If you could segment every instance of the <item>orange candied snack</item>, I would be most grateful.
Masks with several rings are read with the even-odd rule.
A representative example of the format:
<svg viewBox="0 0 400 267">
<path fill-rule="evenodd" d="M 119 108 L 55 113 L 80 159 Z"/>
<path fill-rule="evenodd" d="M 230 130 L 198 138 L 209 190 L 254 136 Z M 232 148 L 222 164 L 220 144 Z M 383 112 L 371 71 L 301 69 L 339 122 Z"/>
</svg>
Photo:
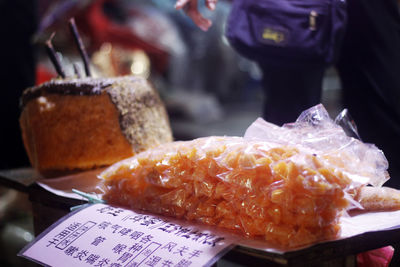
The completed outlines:
<svg viewBox="0 0 400 267">
<path fill-rule="evenodd" d="M 240 232 L 251 238 L 261 238 L 284 248 L 291 248 L 337 237 L 340 228 L 338 223 L 341 213 L 349 205 L 344 193 L 351 183 L 350 179 L 334 168 L 325 166 L 315 155 L 303 153 L 293 147 L 280 147 L 267 142 L 246 140 L 239 137 L 209 137 L 183 142 L 176 142 L 143 152 L 131 158 L 115 164 L 100 175 L 109 189 L 103 197 L 108 203 L 131 207 L 169 216 L 191 220 Z"/>
</svg>

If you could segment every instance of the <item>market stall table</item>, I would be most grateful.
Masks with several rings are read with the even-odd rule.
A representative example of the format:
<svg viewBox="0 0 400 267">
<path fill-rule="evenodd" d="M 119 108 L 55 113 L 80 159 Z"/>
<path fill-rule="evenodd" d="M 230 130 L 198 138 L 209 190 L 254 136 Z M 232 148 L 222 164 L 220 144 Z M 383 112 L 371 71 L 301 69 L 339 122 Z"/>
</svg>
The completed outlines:
<svg viewBox="0 0 400 267">
<path fill-rule="evenodd" d="M 333 241 L 325 242 L 302 249 L 282 253 L 259 250 L 241 245 L 238 245 L 226 254 L 217 262 L 217 266 L 223 266 L 233 263 L 239 266 L 248 266 L 250 262 L 252 266 L 306 266 L 356 266 L 356 254 L 394 244 L 399 243 L 400 237 L 400 221 L 399 225 L 390 229 L 368 232 L 348 238 Z M 0 172 L 0 185 L 23 192 L 29 195 L 33 210 L 35 234 L 38 235 L 59 219 L 70 212 L 71 207 L 77 206 L 87 203 L 87 201 L 57 195 L 45 189 L 36 182 L 38 176 L 35 171 L 29 168 L 6 170 Z"/>
</svg>

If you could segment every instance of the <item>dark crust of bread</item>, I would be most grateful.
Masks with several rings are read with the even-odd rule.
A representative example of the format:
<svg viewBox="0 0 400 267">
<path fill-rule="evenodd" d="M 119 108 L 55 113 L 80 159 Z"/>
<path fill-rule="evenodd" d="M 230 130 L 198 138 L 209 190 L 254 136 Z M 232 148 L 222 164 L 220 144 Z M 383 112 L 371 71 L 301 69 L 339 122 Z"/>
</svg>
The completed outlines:
<svg viewBox="0 0 400 267">
<path fill-rule="evenodd" d="M 79 95 L 98 95 L 113 83 L 117 79 L 121 79 L 119 78 L 106 79 L 102 78 L 84 78 L 80 79 L 68 78 L 66 79 L 54 79 L 50 81 L 44 83 L 38 86 L 28 88 L 23 92 L 20 103 L 22 109 L 30 100 L 31 100 L 47 94 L 56 94 Z"/>
<path fill-rule="evenodd" d="M 32 87 L 25 90 L 21 98 L 21 109 L 31 100 L 51 94 L 78 95 L 98 95 L 107 92 L 120 114 L 119 118 L 121 130 L 125 137 L 132 145 L 135 152 L 143 151 L 143 144 L 148 144 L 152 143 L 156 145 L 163 143 L 172 141 L 172 134 L 166 110 L 157 92 L 147 80 L 141 77 L 129 76 L 120 76 L 122 77 L 102 78 L 86 78 L 78 79 L 74 78 L 56 79 L 44 83 L 39 86 Z"/>
<path fill-rule="evenodd" d="M 77 79 L 75 78 L 57 79 L 53 79 L 38 86 L 28 88 L 24 91 L 22 96 L 20 105 L 23 107 L 31 100 L 46 94 L 57 94 L 80 95 L 98 95 L 111 86 L 116 82 L 131 82 L 144 80 L 140 77 L 128 76 L 121 76 L 123 77 L 103 78 L 92 78 L 90 77 Z"/>
</svg>

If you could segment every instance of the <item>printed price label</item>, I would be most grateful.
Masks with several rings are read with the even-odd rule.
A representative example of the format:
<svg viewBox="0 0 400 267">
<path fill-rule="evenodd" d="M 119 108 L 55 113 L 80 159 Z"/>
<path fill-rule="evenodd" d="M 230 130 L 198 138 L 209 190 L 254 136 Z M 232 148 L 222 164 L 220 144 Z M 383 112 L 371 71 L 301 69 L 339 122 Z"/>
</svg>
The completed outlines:
<svg viewBox="0 0 400 267">
<path fill-rule="evenodd" d="M 164 267 L 209 266 L 216 262 L 220 257 L 232 247 L 235 240 L 233 236 L 222 234 L 204 227 L 147 214 L 102 204 L 95 204 L 68 215 L 60 220 L 48 229 L 21 251 L 19 255 L 44 265 L 57 266 L 81 266 L 110 267 L 156 266 Z"/>
</svg>

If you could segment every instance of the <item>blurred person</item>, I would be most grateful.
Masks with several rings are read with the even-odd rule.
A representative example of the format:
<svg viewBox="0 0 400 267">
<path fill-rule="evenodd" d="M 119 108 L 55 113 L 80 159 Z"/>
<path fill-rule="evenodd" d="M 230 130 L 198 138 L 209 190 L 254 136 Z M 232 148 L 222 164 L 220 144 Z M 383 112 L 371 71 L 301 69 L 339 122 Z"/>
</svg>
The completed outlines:
<svg viewBox="0 0 400 267">
<path fill-rule="evenodd" d="M 23 144 L 19 124 L 19 117 L 20 113 L 19 100 L 24 89 L 35 84 L 35 50 L 32 39 L 37 27 L 37 2 L 33 0 L 5 0 L 0 2 L 0 8 L 2 15 L 0 19 L 0 35 L 2 39 L 0 43 L 0 70 L 1 84 L 0 97 L 1 101 L 0 110 L 2 124 L 0 132 L 0 170 L 30 166 Z M 33 266 L 15 255 L 27 244 L 26 238 L 32 237 L 30 221 L 31 212 L 27 194 L 20 193 L 7 187 L 0 186 L 0 266 Z"/>
<path fill-rule="evenodd" d="M 397 0 L 372 0 L 364 1 L 348 0 L 348 20 L 347 29 L 337 67 L 342 83 L 342 97 L 343 105 L 347 108 L 354 119 L 359 131 L 360 137 L 364 142 L 373 143 L 383 151 L 389 162 L 389 172 L 392 178 L 384 185 L 400 188 L 400 62 L 400 15 Z"/>
<path fill-rule="evenodd" d="M 397 0 L 375 0 L 365 1 L 347 0 L 348 23 L 337 67 L 342 83 L 343 105 L 347 108 L 357 124 L 360 136 L 364 142 L 373 143 L 383 151 L 389 162 L 389 172 L 392 178 L 384 185 L 400 188 L 400 90 L 400 14 Z M 321 102 L 322 81 L 325 70 L 324 68 L 275 68 L 261 64 L 259 64 L 264 73 L 263 84 L 266 96 L 263 117 L 270 122 L 280 125 L 286 122 L 294 121 L 301 111 Z M 196 25 L 205 31 L 211 26 L 211 21 L 203 17 L 197 9 L 198 0 L 178 0 L 175 5 L 176 9 L 183 9 Z M 207 9 L 214 10 L 218 0 L 204 0 Z"/>
<path fill-rule="evenodd" d="M 9 169 L 29 165 L 27 157 L 23 146 L 19 124 L 19 118 L 20 112 L 19 103 L 19 99 L 24 89 L 35 84 L 35 50 L 32 39 L 37 27 L 37 2 L 33 0 L 28 1 L 20 0 L 14 0 L 12 1 L 0 1 L 0 8 L 3 12 L 0 20 L 2 41 L 0 47 L 1 67 L 0 71 L 2 86 L 0 91 L 2 103 L 0 113 L 2 117 L 2 127 L 0 140 L 1 144 L 0 163 L 0 169 Z"/>
<path fill-rule="evenodd" d="M 210 20 L 206 18 L 199 12 L 198 7 L 198 0 L 177 0 L 175 6 L 177 10 L 183 9 L 185 13 L 189 16 L 198 27 L 204 31 L 207 31 L 212 24 L 211 20 Z M 210 11 L 214 11 L 216 7 L 218 0 L 204 0 L 205 5 Z"/>
<path fill-rule="evenodd" d="M 260 54 L 260 60 L 257 62 L 263 73 L 262 84 L 265 96 L 263 106 L 263 117 L 268 121 L 280 125 L 289 122 L 295 121 L 300 113 L 305 110 L 320 103 L 322 92 L 322 81 L 325 70 L 325 66 L 300 66 L 277 65 L 269 62 L 268 58 L 263 58 Z M 212 22 L 201 14 L 198 9 L 198 0 L 178 0 L 175 5 L 176 9 L 183 9 L 185 13 L 189 16 L 198 27 L 205 31 L 212 25 Z M 204 0 L 205 6 L 212 11 L 216 9 L 217 0 Z"/>
</svg>

